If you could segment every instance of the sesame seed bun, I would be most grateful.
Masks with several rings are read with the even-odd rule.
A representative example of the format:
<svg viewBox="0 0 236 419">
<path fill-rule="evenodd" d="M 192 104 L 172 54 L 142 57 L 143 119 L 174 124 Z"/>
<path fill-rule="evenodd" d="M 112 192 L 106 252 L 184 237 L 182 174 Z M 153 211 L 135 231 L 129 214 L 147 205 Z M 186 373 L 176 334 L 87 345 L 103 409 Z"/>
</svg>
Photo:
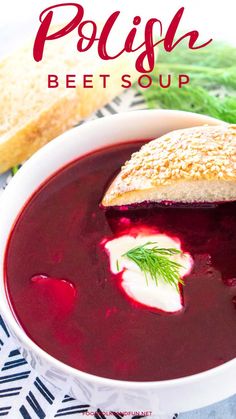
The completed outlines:
<svg viewBox="0 0 236 419">
<path fill-rule="evenodd" d="M 152 202 L 161 203 L 166 201 L 184 203 L 206 203 L 232 201 L 236 200 L 236 125 L 223 124 L 218 126 L 204 126 L 174 131 L 165 135 L 146 144 L 137 152 L 132 155 L 130 160 L 125 163 L 120 172 L 108 189 L 101 204 L 106 207 L 135 204 L 145 202 Z"/>
</svg>

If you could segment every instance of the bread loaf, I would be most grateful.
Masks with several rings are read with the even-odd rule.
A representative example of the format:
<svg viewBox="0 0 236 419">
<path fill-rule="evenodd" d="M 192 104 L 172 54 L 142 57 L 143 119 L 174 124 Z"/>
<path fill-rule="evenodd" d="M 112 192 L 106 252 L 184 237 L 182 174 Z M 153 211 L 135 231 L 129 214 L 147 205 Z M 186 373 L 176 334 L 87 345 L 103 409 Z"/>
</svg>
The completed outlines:
<svg viewBox="0 0 236 419">
<path fill-rule="evenodd" d="M 47 43 L 44 54 L 44 60 L 38 63 L 34 61 L 32 53 L 33 41 L 3 60 L 0 64 L 0 99 L 1 103 L 0 110 L 0 173 L 26 159 L 39 148 L 101 107 L 122 91 L 121 82 L 121 76 L 125 73 L 130 74 L 134 82 L 137 74 L 135 68 L 135 54 L 124 55 L 112 61 L 102 61 L 95 51 L 80 54 L 76 51 L 75 42 L 69 35 L 61 39 Z M 48 89 L 48 74 L 56 74 L 60 82 L 59 88 Z M 65 79 L 67 74 L 73 74 L 77 76 L 77 88 L 66 88 Z M 93 88 L 84 88 L 82 84 L 82 77 L 85 73 L 93 75 Z M 107 88 L 103 88 L 103 83 L 100 74 L 111 74 L 107 82 Z"/>
</svg>

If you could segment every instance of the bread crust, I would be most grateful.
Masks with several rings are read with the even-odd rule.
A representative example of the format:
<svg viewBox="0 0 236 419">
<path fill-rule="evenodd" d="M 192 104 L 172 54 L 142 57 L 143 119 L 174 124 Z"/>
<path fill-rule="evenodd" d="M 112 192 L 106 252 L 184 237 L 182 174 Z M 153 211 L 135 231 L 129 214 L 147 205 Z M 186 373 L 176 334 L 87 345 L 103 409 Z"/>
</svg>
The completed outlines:
<svg viewBox="0 0 236 419">
<path fill-rule="evenodd" d="M 236 125 L 223 124 L 215 126 L 204 126 L 174 131 L 152 141 L 145 145 L 137 152 L 132 155 L 130 160 L 125 163 L 120 172 L 108 189 L 101 204 L 105 207 L 127 205 L 145 202 L 180 202 L 184 203 L 205 202 L 219 202 L 236 200 Z"/>
<path fill-rule="evenodd" d="M 42 146 L 96 111 L 122 92 L 121 77 L 125 71 L 130 74 L 134 82 L 138 74 L 135 68 L 135 54 L 125 54 L 117 59 L 110 62 L 104 62 L 94 53 L 80 55 L 76 52 L 71 50 L 72 42 L 70 36 L 65 37 L 47 45 L 45 57 L 41 63 L 34 62 L 32 55 L 32 41 L 0 62 L 0 85 L 1 95 L 0 118 L 0 173 L 5 171 L 15 165 L 21 163 Z M 57 74 L 61 85 L 56 89 L 47 89 L 47 74 Z M 66 88 L 64 81 L 67 74 L 75 74 L 80 80 L 76 88 Z M 81 82 L 83 74 L 93 74 L 93 88 L 83 88 Z M 100 74 L 110 74 L 111 76 L 106 88 L 103 89 Z"/>
</svg>

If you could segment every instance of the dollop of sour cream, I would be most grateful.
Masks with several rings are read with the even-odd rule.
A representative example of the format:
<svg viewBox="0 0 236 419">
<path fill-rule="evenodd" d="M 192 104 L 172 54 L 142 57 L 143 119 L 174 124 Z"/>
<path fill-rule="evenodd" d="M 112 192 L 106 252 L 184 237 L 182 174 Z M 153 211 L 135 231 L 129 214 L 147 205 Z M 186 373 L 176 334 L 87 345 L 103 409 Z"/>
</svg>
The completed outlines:
<svg viewBox="0 0 236 419">
<path fill-rule="evenodd" d="M 145 306 L 169 313 L 177 312 L 183 308 L 183 299 L 180 287 L 176 287 L 164 281 L 163 278 L 158 278 L 158 286 L 149 274 L 145 275 L 136 263 L 123 255 L 130 250 L 134 248 L 145 244 L 149 242 L 154 242 L 158 247 L 167 249 L 174 248 L 181 251 L 181 242 L 176 238 L 172 238 L 164 234 L 149 234 L 142 232 L 134 236 L 126 234 L 107 241 L 105 244 L 105 250 L 109 256 L 110 264 L 110 268 L 113 274 L 120 274 L 122 278 L 121 286 L 127 295 L 134 301 L 140 303 Z M 192 258 L 188 252 L 171 255 L 171 259 L 181 265 L 179 272 L 180 278 L 184 278 L 191 271 L 193 263 Z"/>
</svg>

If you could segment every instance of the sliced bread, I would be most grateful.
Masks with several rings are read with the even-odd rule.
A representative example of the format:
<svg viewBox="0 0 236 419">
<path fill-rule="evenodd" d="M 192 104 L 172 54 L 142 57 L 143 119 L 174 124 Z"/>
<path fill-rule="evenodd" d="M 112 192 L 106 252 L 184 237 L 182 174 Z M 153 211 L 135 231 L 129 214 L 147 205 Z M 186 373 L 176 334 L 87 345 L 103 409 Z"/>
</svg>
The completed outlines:
<svg viewBox="0 0 236 419">
<path fill-rule="evenodd" d="M 0 173 L 26 159 L 39 148 L 101 107 L 122 91 L 121 83 L 121 76 L 125 73 L 130 74 L 134 82 L 137 74 L 135 67 L 135 54 L 124 55 L 112 61 L 103 62 L 98 56 L 95 49 L 91 52 L 79 54 L 76 50 L 76 40 L 70 36 L 49 42 L 46 47 L 43 61 L 38 63 L 33 60 L 33 40 L 29 43 L 3 60 L 0 65 Z M 65 83 L 66 74 L 75 74 L 77 78 L 77 88 L 66 88 Z M 48 89 L 48 74 L 57 74 L 60 84 L 58 88 Z M 84 73 L 93 75 L 93 88 L 84 88 L 82 82 Z M 103 88 L 102 79 L 98 76 L 102 74 L 111 74 L 107 82 L 107 88 Z"/>
</svg>

